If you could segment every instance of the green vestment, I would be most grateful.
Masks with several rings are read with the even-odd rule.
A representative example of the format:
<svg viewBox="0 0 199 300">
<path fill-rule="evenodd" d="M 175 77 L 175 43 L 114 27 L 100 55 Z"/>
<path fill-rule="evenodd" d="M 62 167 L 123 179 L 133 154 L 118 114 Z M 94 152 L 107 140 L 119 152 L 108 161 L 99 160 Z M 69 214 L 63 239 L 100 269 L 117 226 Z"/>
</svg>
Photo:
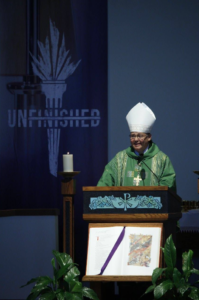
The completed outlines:
<svg viewBox="0 0 199 300">
<path fill-rule="evenodd" d="M 134 178 L 140 177 L 139 186 L 167 186 L 176 192 L 176 177 L 174 169 L 170 160 L 168 156 L 161 151 L 155 143 L 151 142 L 148 151 L 144 154 L 142 158 L 136 155 L 132 147 L 130 147 L 125 150 L 119 152 L 106 166 L 104 172 L 97 185 L 98 186 L 133 186 L 137 185 Z"/>
</svg>

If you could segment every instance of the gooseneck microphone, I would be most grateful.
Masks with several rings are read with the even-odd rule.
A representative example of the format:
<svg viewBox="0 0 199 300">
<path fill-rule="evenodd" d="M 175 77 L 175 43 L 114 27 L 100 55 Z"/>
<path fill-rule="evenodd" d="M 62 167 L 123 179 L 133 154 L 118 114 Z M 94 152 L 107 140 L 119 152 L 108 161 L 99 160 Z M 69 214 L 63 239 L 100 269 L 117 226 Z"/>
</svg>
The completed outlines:
<svg viewBox="0 0 199 300">
<path fill-rule="evenodd" d="M 158 182 L 158 186 L 160 186 L 160 182 L 159 184 L 160 179 L 158 177 L 152 170 L 144 161 L 143 159 L 142 161 L 143 155 L 144 154 L 140 154 L 139 159 L 138 157 L 139 162 L 142 162 L 150 171 L 156 178 Z"/>
</svg>

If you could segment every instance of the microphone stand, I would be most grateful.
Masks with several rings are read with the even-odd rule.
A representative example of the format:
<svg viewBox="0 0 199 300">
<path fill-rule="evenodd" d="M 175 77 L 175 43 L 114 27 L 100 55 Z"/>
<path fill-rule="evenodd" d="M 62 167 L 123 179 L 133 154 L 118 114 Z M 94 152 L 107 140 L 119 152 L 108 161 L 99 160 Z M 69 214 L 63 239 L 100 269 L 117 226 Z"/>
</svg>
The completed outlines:
<svg viewBox="0 0 199 300">
<path fill-rule="evenodd" d="M 144 163 L 144 164 L 152 173 L 156 178 L 158 182 L 158 186 L 160 186 L 159 180 L 160 181 L 156 174 L 152 171 L 149 167 L 142 159 L 142 157 L 140 161 L 140 162 Z"/>
</svg>

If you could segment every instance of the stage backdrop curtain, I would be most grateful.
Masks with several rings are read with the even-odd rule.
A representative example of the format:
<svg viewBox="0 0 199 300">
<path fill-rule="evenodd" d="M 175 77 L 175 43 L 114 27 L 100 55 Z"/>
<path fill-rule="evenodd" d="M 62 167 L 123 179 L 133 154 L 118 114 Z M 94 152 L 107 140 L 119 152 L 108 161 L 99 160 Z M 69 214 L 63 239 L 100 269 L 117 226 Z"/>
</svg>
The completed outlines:
<svg viewBox="0 0 199 300">
<path fill-rule="evenodd" d="M 83 200 L 82 193 L 82 186 L 95 186 L 100 177 L 107 161 L 107 1 L 103 0 L 90 1 L 86 0 L 62 0 L 18 1 L 9 0 L 0 2 L 0 115 L 1 121 L 0 132 L 0 209 L 35 208 L 60 208 L 62 216 L 61 176 L 56 173 L 63 170 L 63 154 L 69 152 L 73 154 L 74 164 L 74 171 L 80 171 L 80 175 L 76 176 L 77 188 L 75 199 L 75 250 L 76 259 L 81 266 L 85 260 L 87 237 L 87 225 L 82 219 Z M 62 230 L 62 223 L 60 223 L 60 233 Z"/>
</svg>

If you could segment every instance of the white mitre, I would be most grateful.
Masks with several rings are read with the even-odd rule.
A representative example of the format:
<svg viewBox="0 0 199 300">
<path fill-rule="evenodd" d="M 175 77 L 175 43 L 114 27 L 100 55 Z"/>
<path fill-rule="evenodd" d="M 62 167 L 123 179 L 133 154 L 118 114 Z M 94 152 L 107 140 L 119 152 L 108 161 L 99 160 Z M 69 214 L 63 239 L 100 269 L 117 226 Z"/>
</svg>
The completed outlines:
<svg viewBox="0 0 199 300">
<path fill-rule="evenodd" d="M 139 103 L 132 108 L 127 115 L 126 118 L 130 131 L 131 132 L 137 132 L 150 133 L 155 122 L 156 118 L 153 112 L 146 104 L 142 102 L 143 103 Z"/>
</svg>

